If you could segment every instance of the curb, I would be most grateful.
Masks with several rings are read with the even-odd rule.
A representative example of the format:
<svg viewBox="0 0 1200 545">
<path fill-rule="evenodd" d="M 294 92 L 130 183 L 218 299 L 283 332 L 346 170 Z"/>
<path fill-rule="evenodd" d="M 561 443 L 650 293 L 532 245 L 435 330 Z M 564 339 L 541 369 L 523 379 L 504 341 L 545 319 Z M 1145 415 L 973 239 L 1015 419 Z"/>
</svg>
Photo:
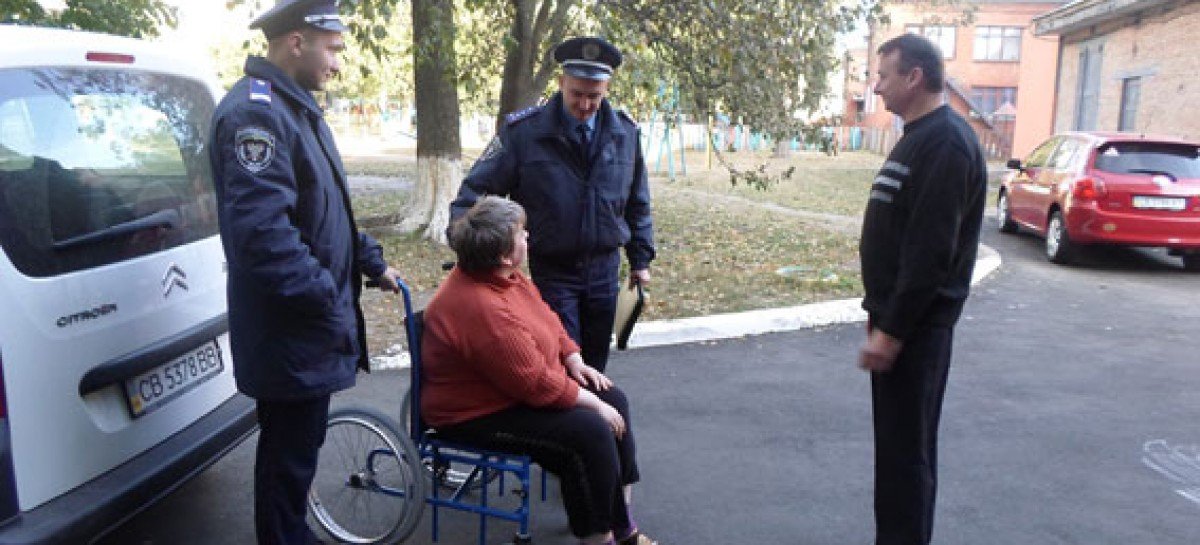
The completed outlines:
<svg viewBox="0 0 1200 545">
<path fill-rule="evenodd" d="M 746 336 L 813 328 L 837 324 L 863 322 L 868 318 L 861 306 L 861 298 L 851 298 L 796 306 L 638 323 L 629 341 L 629 349 L 634 349 L 737 338 Z M 981 243 L 971 284 L 976 285 L 999 267 L 1002 261 L 997 251 Z M 408 368 L 412 360 L 406 350 L 396 354 L 373 357 L 371 362 L 373 370 Z"/>
<path fill-rule="evenodd" d="M 864 322 L 868 317 L 861 307 L 861 298 L 852 298 L 797 306 L 638 323 L 629 341 L 629 348 L 633 349 L 684 343 L 710 341 L 769 333 L 790 331 L 846 323 Z M 995 250 L 981 243 L 972 280 L 972 286 L 996 270 L 1001 265 L 1001 258 Z"/>
</svg>

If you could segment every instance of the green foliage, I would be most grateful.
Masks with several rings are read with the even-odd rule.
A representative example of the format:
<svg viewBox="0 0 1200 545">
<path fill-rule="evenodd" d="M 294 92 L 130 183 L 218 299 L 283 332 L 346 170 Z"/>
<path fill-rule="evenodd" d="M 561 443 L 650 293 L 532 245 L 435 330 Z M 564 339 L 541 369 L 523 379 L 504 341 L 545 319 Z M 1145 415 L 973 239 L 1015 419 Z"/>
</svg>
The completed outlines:
<svg viewBox="0 0 1200 545">
<path fill-rule="evenodd" d="M 639 94 L 626 85 L 639 86 L 643 94 L 654 79 L 679 86 L 683 110 L 692 113 L 699 119 L 721 112 L 742 118 L 743 122 L 779 140 L 797 134 L 803 124 L 795 114 L 811 112 L 828 92 L 828 76 L 837 69 L 840 61 L 835 43 L 838 33 L 851 30 L 880 9 L 874 0 L 838 3 L 797 0 L 678 0 L 670 3 L 651 0 L 612 0 L 595 3 L 594 14 L 602 31 L 617 40 L 634 57 L 617 82 L 617 92 Z M 662 107 L 651 100 L 647 106 Z"/>
<path fill-rule="evenodd" d="M 881 13 L 878 0 L 856 0 L 844 2 L 815 2 L 803 0 L 678 0 L 670 3 L 653 0 L 611 0 L 594 3 L 592 13 L 601 33 L 609 36 L 624 49 L 630 59 L 614 84 L 613 94 L 641 118 L 653 111 L 677 108 L 699 123 L 720 113 L 772 138 L 776 142 L 804 134 L 809 116 L 829 93 L 829 77 L 841 66 L 836 38 Z M 760 169 L 738 170 L 730 167 L 731 181 L 767 189 L 776 179 Z M 660 92 L 663 82 L 678 89 L 677 106 L 673 94 Z"/>
<path fill-rule="evenodd" d="M 100 32 L 137 38 L 153 37 L 159 35 L 159 29 L 165 26 L 173 28 L 177 25 L 177 10 L 160 0 L 66 0 L 64 8 L 60 11 L 48 11 L 42 8 L 36 0 L 0 0 L 0 21 Z"/>
<path fill-rule="evenodd" d="M 341 56 L 342 69 L 337 79 L 330 82 L 328 95 L 377 104 L 386 100 L 404 103 L 412 101 L 413 90 L 412 73 L 412 33 L 407 11 L 408 2 L 396 0 L 343 0 L 340 4 L 344 19 L 351 30 L 345 34 L 347 47 Z M 263 55 L 266 51 L 266 42 L 261 33 L 255 31 L 249 39 L 229 41 L 215 48 L 213 52 L 222 85 L 229 87 L 243 75 L 242 66 L 247 55 Z M 246 7 L 252 15 L 246 22 L 274 6 L 272 0 L 226 0 L 226 8 Z"/>
</svg>

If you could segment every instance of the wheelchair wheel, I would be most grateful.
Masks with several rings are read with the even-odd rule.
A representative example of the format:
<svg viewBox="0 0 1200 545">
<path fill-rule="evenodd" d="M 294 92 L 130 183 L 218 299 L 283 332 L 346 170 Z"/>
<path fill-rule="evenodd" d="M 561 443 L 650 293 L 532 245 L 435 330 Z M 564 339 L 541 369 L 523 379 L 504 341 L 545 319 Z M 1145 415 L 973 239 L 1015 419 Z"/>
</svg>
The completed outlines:
<svg viewBox="0 0 1200 545">
<path fill-rule="evenodd" d="M 436 478 L 436 482 L 441 488 L 454 491 L 459 489 L 471 476 L 474 465 L 454 462 L 442 467 L 435 467 L 430 459 L 423 457 L 422 464 L 426 471 L 432 473 Z M 407 431 L 410 427 L 411 401 L 411 389 L 405 393 L 401 406 L 401 420 L 403 428 Z M 478 490 L 484 483 L 482 476 L 477 474 L 468 486 L 468 490 Z M 498 478 L 499 472 L 489 472 L 486 483 L 490 484 Z"/>
<path fill-rule="evenodd" d="M 333 538 L 341 542 L 359 544 L 396 544 L 409 537 L 421 519 L 426 499 L 425 471 L 416 448 L 407 434 L 402 434 L 389 418 L 375 411 L 362 408 L 346 408 L 332 411 L 328 419 L 326 439 L 320 451 L 317 471 L 308 497 L 308 507 L 317 523 Z"/>
</svg>

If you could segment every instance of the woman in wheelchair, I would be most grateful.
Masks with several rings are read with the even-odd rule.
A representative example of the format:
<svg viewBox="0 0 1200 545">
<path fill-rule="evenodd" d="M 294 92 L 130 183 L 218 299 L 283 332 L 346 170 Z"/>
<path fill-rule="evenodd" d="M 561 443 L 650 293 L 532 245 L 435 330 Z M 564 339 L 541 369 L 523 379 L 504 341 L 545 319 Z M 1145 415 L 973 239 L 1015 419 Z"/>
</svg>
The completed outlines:
<svg viewBox="0 0 1200 545">
<path fill-rule="evenodd" d="M 579 346 L 568 336 L 555 313 L 543 302 L 536 287 L 520 270 L 527 257 L 524 209 L 511 200 L 491 196 L 481 199 L 450 228 L 450 242 L 458 262 L 426 308 L 422 353 L 423 363 L 421 409 L 425 422 L 444 438 L 483 448 L 525 454 L 558 477 L 571 530 L 584 544 L 653 545 L 654 541 L 639 532 L 630 512 L 631 485 L 639 480 L 633 433 L 630 428 L 628 401 L 610 379 L 581 360 Z"/>
</svg>

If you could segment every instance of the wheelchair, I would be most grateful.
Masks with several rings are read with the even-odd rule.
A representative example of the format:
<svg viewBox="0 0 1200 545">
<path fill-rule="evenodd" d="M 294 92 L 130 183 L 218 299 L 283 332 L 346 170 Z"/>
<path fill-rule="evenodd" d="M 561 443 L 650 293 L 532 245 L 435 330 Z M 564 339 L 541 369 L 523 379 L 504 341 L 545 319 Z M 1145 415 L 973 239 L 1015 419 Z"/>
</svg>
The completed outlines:
<svg viewBox="0 0 1200 545">
<path fill-rule="evenodd" d="M 397 544 L 409 538 L 419 523 L 427 504 L 432 510 L 431 539 L 436 542 L 439 536 L 439 510 L 446 507 L 479 515 L 479 545 L 484 545 L 487 534 L 487 519 L 494 518 L 518 523 L 513 545 L 530 545 L 529 520 L 530 478 L 532 461 L 529 456 L 481 449 L 440 439 L 435 430 L 424 424 L 420 414 L 421 341 L 423 312 L 415 312 L 408 286 L 399 281 L 405 312 L 405 331 L 411 357 L 410 388 L 401 401 L 402 424 L 378 411 L 363 407 L 339 408 L 329 413 L 326 442 L 321 448 L 317 471 L 307 500 L 313 519 L 334 539 L 347 544 Z M 511 509 L 489 504 L 490 489 L 503 496 L 508 475 L 516 478 L 519 504 Z M 541 501 L 546 501 L 546 472 L 541 473 Z"/>
</svg>

